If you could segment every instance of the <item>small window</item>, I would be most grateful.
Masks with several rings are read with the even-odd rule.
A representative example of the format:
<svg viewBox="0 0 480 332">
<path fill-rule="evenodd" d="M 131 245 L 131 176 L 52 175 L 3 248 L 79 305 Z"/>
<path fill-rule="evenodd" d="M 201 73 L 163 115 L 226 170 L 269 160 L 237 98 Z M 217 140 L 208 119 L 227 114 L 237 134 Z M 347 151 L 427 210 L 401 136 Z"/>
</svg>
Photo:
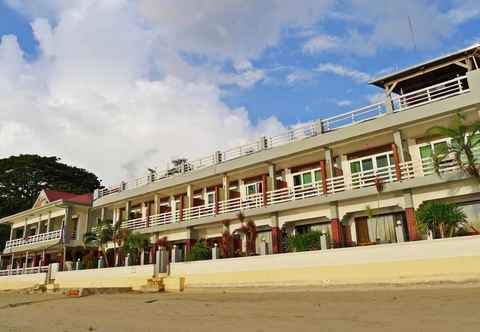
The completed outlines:
<svg viewBox="0 0 480 332">
<path fill-rule="evenodd" d="M 368 171 L 373 169 L 373 160 L 371 159 L 366 159 L 362 160 L 362 167 L 363 171 Z"/>
<path fill-rule="evenodd" d="M 316 182 L 321 181 L 321 177 L 320 170 L 316 170 L 314 173 L 314 177 Z"/>
<path fill-rule="evenodd" d="M 431 158 L 433 154 L 432 151 L 432 149 L 430 145 L 420 146 L 420 153 L 421 159 Z"/>
<path fill-rule="evenodd" d="M 207 204 L 210 205 L 214 203 L 215 192 L 208 192 L 207 195 Z"/>
<path fill-rule="evenodd" d="M 246 186 L 246 192 L 247 196 L 253 195 L 257 194 L 258 190 L 258 185 L 257 183 L 253 183 Z"/>
<path fill-rule="evenodd" d="M 360 161 L 355 161 L 350 164 L 351 168 L 351 173 L 353 174 L 361 172 L 361 166 Z"/>
<path fill-rule="evenodd" d="M 309 173 L 304 173 L 302 177 L 303 181 L 303 185 L 311 184 L 312 182 L 312 176 L 311 172 L 307 172 Z"/>
<path fill-rule="evenodd" d="M 446 142 L 441 142 L 433 144 L 433 148 L 435 153 L 446 154 L 448 150 L 448 146 Z"/>
<path fill-rule="evenodd" d="M 381 155 L 383 156 L 379 156 L 376 158 L 377 168 L 380 168 L 389 166 L 388 159 L 387 160 L 387 155 Z"/>
<path fill-rule="evenodd" d="M 297 175 L 293 176 L 293 178 L 294 186 L 298 186 L 302 185 L 302 182 L 301 175 Z"/>
</svg>

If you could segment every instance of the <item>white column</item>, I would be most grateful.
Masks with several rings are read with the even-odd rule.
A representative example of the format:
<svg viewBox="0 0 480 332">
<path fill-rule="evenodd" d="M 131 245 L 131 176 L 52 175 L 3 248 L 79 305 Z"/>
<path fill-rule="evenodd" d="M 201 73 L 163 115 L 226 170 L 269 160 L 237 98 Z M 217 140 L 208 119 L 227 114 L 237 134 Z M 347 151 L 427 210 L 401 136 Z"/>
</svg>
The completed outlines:
<svg viewBox="0 0 480 332">
<path fill-rule="evenodd" d="M 37 226 L 36 235 L 40 234 L 41 223 L 41 219 L 42 217 L 40 213 L 39 218 L 38 224 Z"/>
<path fill-rule="evenodd" d="M 190 184 L 188 185 L 187 186 L 187 204 L 186 204 L 188 208 L 194 207 L 193 206 L 194 195 L 193 192 L 193 188 L 191 184 Z"/>
<path fill-rule="evenodd" d="M 50 226 L 51 222 L 51 212 L 48 212 L 47 225 L 47 233 L 50 232 L 51 224 Z"/>
<path fill-rule="evenodd" d="M 276 180 L 276 166 L 273 164 L 269 164 L 268 168 L 269 178 L 269 188 L 266 188 L 267 191 L 273 191 L 277 189 Z"/>
<path fill-rule="evenodd" d="M 400 131 L 396 131 L 393 133 L 393 137 L 395 145 L 396 145 L 400 161 L 400 163 L 406 162 L 405 161 L 405 153 L 402 140 L 402 136 Z"/>
<path fill-rule="evenodd" d="M 243 200 L 244 200 L 246 195 L 245 188 L 245 184 L 243 179 L 240 179 L 238 182 L 239 190 L 240 194 L 240 198 Z"/>
<path fill-rule="evenodd" d="M 25 238 L 27 235 L 27 223 L 28 219 L 26 217 L 25 219 L 24 228 L 23 237 Z"/>
<path fill-rule="evenodd" d="M 13 223 L 10 228 L 10 240 L 13 240 L 13 229 L 14 231 Z"/>
<path fill-rule="evenodd" d="M 131 201 L 127 201 L 125 205 L 126 219 L 127 220 L 131 219 L 130 218 L 131 208 Z"/>
<path fill-rule="evenodd" d="M 230 194 L 229 183 L 229 179 L 227 175 L 228 174 L 224 174 L 222 178 L 223 194 L 223 200 L 225 201 L 230 199 L 229 194 Z"/>
<path fill-rule="evenodd" d="M 153 214 L 158 215 L 156 214 L 160 214 L 160 195 L 156 194 L 154 196 L 154 209 Z"/>
<path fill-rule="evenodd" d="M 350 189 L 352 181 L 351 177 L 351 173 L 350 164 L 349 164 L 347 155 L 342 155 L 341 158 L 341 162 L 342 170 L 344 178 L 345 184 L 346 189 Z"/>
<path fill-rule="evenodd" d="M 285 171 L 285 181 L 287 182 L 287 186 L 289 187 L 293 187 L 294 186 L 293 181 L 291 174 L 291 170 L 290 168 L 286 168 Z"/>
</svg>

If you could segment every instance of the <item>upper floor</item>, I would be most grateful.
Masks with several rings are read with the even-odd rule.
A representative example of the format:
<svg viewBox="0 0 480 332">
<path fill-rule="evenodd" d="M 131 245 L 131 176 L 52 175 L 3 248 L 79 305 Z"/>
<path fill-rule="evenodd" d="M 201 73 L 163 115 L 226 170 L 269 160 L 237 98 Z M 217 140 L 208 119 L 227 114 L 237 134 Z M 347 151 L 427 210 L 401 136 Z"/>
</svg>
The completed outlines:
<svg viewBox="0 0 480 332">
<path fill-rule="evenodd" d="M 317 120 L 290 130 L 285 134 L 274 137 L 263 137 L 254 143 L 223 152 L 218 151 L 207 158 L 202 158 L 196 161 L 183 160 L 173 167 L 163 172 L 152 170 L 147 176 L 96 192 L 93 204 L 95 216 L 123 222 L 123 226 L 133 229 L 150 228 L 161 225 L 214 217 L 245 210 L 277 206 L 314 197 L 322 197 L 326 201 L 346 199 L 363 194 L 361 189 L 378 186 L 379 182 L 388 189 L 390 184 L 416 185 L 412 181 L 426 178 L 436 182 L 432 164 L 432 152 L 447 141 L 444 137 L 426 137 L 426 130 L 434 125 L 449 125 L 457 112 L 462 112 L 469 121 L 479 121 L 480 90 L 479 44 L 469 48 L 370 82 L 385 89 L 385 101 L 365 108 L 330 118 Z M 444 161 L 440 172 L 451 172 L 459 169 L 455 159 Z"/>
<path fill-rule="evenodd" d="M 79 195 L 63 192 L 44 190 L 39 195 L 32 208 L 14 215 L 0 219 L 0 223 L 10 224 L 10 237 L 5 246 L 4 253 L 8 254 L 26 251 L 33 249 L 38 250 L 47 249 L 59 243 L 66 245 L 78 246 L 83 244 L 83 235 L 87 230 L 89 211 L 92 199 L 92 194 Z"/>
</svg>

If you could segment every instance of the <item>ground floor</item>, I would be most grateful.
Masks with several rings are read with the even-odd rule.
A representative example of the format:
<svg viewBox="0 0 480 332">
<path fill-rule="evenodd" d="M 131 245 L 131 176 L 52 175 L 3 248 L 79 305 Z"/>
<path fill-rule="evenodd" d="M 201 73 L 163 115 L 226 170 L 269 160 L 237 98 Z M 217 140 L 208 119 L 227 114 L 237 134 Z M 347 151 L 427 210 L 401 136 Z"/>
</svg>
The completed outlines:
<svg viewBox="0 0 480 332">
<path fill-rule="evenodd" d="M 417 286 L 369 288 L 362 286 L 351 288 L 310 288 L 194 290 L 181 293 L 95 295 L 76 299 L 67 298 L 62 295 L 36 295 L 14 292 L 0 293 L 0 331 L 40 332 L 53 331 L 165 331 L 169 330 L 184 331 L 211 331 L 213 321 L 216 328 L 232 331 L 350 331 L 477 331 L 480 323 L 480 318 L 477 311 L 480 304 L 480 285 L 467 285 Z"/>
</svg>

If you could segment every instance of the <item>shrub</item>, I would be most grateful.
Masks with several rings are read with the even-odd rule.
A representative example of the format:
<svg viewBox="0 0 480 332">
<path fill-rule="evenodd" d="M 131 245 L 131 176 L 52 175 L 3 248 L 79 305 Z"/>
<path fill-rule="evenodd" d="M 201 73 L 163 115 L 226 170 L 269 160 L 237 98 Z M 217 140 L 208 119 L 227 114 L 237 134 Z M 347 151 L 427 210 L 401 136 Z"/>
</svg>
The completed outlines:
<svg viewBox="0 0 480 332">
<path fill-rule="evenodd" d="M 417 226 L 420 231 L 426 231 L 431 230 L 435 238 L 453 237 L 456 232 L 465 226 L 466 222 L 466 216 L 462 209 L 454 204 L 451 204 L 438 201 L 432 201 L 423 204 L 416 212 L 416 217 L 418 222 Z"/>
<path fill-rule="evenodd" d="M 189 253 L 187 255 L 187 261 L 194 261 L 207 260 L 211 258 L 211 249 L 209 248 L 204 240 L 200 240 L 194 244 L 191 248 Z"/>
<path fill-rule="evenodd" d="M 301 234 L 293 235 L 288 237 L 288 250 L 296 252 L 314 250 L 320 250 L 320 238 L 322 233 L 318 231 L 311 231 Z"/>
</svg>

